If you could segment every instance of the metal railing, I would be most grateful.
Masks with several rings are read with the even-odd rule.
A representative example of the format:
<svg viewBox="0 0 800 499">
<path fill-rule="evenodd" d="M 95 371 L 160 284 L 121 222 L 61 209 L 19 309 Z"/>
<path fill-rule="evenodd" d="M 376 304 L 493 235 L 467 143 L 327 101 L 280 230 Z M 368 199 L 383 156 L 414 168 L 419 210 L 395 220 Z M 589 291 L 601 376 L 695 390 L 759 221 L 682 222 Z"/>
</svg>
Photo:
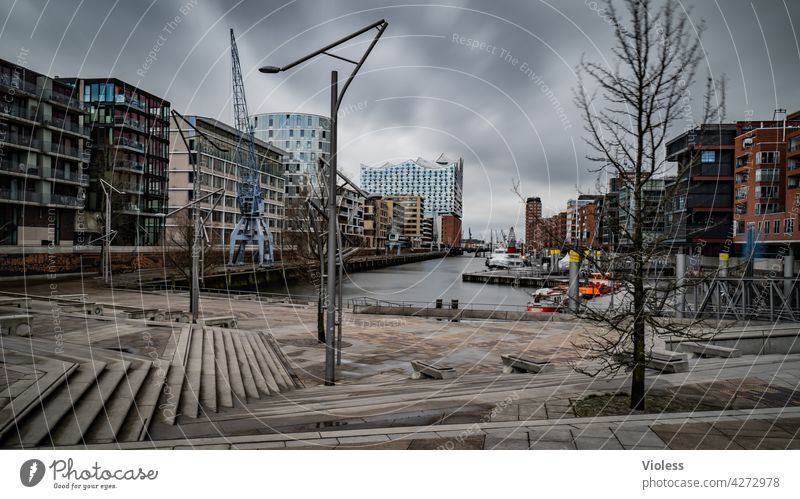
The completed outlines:
<svg viewBox="0 0 800 499">
<path fill-rule="evenodd" d="M 386 307 L 403 309 L 407 308 L 417 310 L 451 309 L 466 310 L 497 311 L 524 312 L 528 309 L 526 305 L 467 302 L 463 302 L 456 299 L 454 304 L 452 299 L 443 299 L 439 302 L 435 302 L 404 300 L 394 301 L 377 299 L 368 297 L 355 297 L 347 300 L 348 308 L 352 309 L 357 306 L 372 307 Z"/>
</svg>

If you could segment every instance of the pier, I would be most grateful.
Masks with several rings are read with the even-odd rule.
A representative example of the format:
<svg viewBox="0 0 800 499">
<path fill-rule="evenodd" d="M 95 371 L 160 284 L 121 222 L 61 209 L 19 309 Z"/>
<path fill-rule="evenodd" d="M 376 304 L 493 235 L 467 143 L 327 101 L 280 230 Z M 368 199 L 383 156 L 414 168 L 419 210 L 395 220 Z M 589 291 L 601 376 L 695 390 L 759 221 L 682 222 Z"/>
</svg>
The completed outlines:
<svg viewBox="0 0 800 499">
<path fill-rule="evenodd" d="M 568 278 L 565 276 L 549 274 L 547 275 L 536 275 L 526 272 L 504 271 L 484 271 L 484 272 L 462 273 L 462 282 L 470 282 L 491 284 L 508 285 L 518 287 L 540 288 L 547 287 L 555 287 L 568 284 Z"/>
</svg>

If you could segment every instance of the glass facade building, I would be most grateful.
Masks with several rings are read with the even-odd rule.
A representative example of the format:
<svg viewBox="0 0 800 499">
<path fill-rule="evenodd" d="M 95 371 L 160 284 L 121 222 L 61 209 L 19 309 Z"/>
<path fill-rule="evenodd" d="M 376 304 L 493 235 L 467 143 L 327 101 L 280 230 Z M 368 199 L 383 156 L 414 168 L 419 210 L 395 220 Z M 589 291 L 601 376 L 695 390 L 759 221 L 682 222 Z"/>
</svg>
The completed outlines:
<svg viewBox="0 0 800 499">
<path fill-rule="evenodd" d="M 249 117 L 256 138 L 267 143 L 271 143 L 288 153 L 283 159 L 287 198 L 306 197 L 317 191 L 319 169 L 318 164 L 319 158 L 327 159 L 330 149 L 330 121 L 328 117 L 311 114 L 283 113 L 260 114 Z"/>
<path fill-rule="evenodd" d="M 419 196 L 423 198 L 423 210 L 425 218 L 440 215 L 451 215 L 462 218 L 463 158 L 452 160 L 443 154 L 434 162 L 420 158 L 395 164 L 389 163 L 374 167 L 361 164 L 360 175 L 360 184 L 363 189 L 371 194 L 378 194 L 386 196 Z"/>
</svg>

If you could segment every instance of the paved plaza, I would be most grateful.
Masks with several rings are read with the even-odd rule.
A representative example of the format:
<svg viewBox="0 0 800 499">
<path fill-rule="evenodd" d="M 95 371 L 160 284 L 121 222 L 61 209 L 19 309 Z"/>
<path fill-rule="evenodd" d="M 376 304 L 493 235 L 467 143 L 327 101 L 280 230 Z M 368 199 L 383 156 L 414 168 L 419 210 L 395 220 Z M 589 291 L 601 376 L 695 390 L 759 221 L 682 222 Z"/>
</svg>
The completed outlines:
<svg viewBox="0 0 800 499">
<path fill-rule="evenodd" d="M 648 395 L 691 409 L 653 414 L 614 414 L 582 418 L 579 402 L 593 396 L 624 395 L 630 382 L 624 373 L 612 379 L 590 378 L 572 370 L 582 353 L 572 346 L 592 330 L 575 321 L 553 322 L 448 321 L 420 318 L 345 314 L 343 357 L 336 387 L 321 386 L 325 350 L 316 341 L 316 307 L 216 294 L 201 296 L 202 321 L 236 319 L 235 327 L 175 323 L 188 309 L 188 296 L 182 293 L 105 289 L 86 281 L 57 282 L 58 296 L 82 294 L 85 302 L 106 307 L 101 316 L 47 302 L 51 285 L 28 286 L 27 294 L 32 297 L 31 337 L 1 336 L 5 378 L 0 381 L 0 447 L 185 448 L 552 449 L 797 449 L 800 424 L 800 354 L 747 355 L 731 359 L 691 358 L 689 372 L 669 374 L 648 373 Z M 551 360 L 553 369 L 539 374 L 502 374 L 502 354 L 519 354 Z M 443 380 L 410 380 L 412 359 L 455 367 L 457 377 Z M 157 309 L 167 312 L 162 320 L 131 319 L 131 311 Z"/>
</svg>

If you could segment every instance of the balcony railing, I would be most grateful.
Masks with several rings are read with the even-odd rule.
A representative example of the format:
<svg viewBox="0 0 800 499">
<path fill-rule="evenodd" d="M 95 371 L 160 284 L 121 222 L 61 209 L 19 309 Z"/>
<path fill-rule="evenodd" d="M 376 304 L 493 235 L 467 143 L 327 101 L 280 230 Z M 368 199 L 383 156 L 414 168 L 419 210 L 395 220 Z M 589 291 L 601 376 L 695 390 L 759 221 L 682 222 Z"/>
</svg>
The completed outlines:
<svg viewBox="0 0 800 499">
<path fill-rule="evenodd" d="M 79 183 L 83 185 L 89 185 L 89 175 L 82 173 L 75 173 L 69 170 L 55 170 L 52 177 L 58 180 L 62 180 Z"/>
<path fill-rule="evenodd" d="M 119 137 L 117 140 L 117 145 L 131 148 L 144 153 L 145 148 L 144 144 L 134 140 L 123 137 Z"/>
<path fill-rule="evenodd" d="M 85 105 L 81 100 L 74 96 L 69 96 L 55 92 L 51 91 L 45 93 L 45 97 L 50 100 L 58 103 L 69 108 L 83 111 L 86 109 Z"/>
<path fill-rule="evenodd" d="M 2 75 L 0 78 L 0 86 L 8 88 L 12 88 L 16 90 L 20 90 L 26 92 L 26 93 L 35 95 L 37 92 L 37 88 L 36 84 L 28 82 L 19 78 L 14 78 L 8 75 Z"/>
<path fill-rule="evenodd" d="M 139 173 L 144 173 L 144 164 L 128 160 L 120 160 L 115 163 L 115 169 L 121 169 L 130 170 Z"/>
<path fill-rule="evenodd" d="M 8 172 L 21 174 L 28 175 L 39 176 L 39 167 L 35 165 L 28 165 L 24 162 L 9 160 L 0 160 L 0 170 Z"/>
<path fill-rule="evenodd" d="M 5 143 L 18 145 L 34 149 L 41 149 L 42 145 L 42 141 L 38 139 L 34 139 L 31 135 L 19 134 L 15 132 L 8 132 L 4 134 L 0 133 L 0 142 L 5 142 Z"/>
<path fill-rule="evenodd" d="M 45 142 L 43 145 L 43 151 L 62 156 L 66 156 L 82 160 L 84 159 L 85 151 L 77 147 L 70 146 L 63 143 Z"/>
<path fill-rule="evenodd" d="M 10 116 L 30 121 L 37 121 L 37 118 L 35 110 L 30 110 L 23 108 L 9 106 L 8 108 L 3 107 L 5 106 L 0 106 L 0 115 Z"/>
<path fill-rule="evenodd" d="M 59 205 L 71 207 L 82 207 L 84 204 L 84 199 L 73 196 L 69 196 L 65 195 L 48 193 L 40 193 L 20 190 L 14 191 L 7 189 L 0 189 L 0 198 L 8 200 L 47 205 Z"/>
<path fill-rule="evenodd" d="M 145 124 L 141 123 L 131 120 L 120 117 L 115 117 L 114 121 L 115 125 L 127 126 L 143 133 L 147 130 Z"/>
<path fill-rule="evenodd" d="M 57 129 L 88 137 L 90 135 L 90 128 L 82 126 L 77 123 L 70 122 L 61 118 L 51 118 L 51 119 L 43 121 L 43 124 Z"/>
</svg>

